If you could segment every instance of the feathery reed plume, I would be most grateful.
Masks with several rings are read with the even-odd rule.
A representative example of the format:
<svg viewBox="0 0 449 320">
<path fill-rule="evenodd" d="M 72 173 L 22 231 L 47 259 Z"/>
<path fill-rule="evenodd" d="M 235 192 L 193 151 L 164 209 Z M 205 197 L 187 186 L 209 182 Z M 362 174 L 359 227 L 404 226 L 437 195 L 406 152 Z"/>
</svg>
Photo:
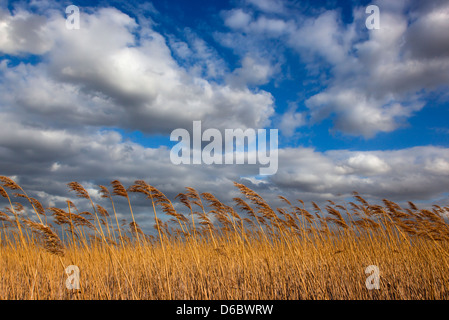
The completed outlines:
<svg viewBox="0 0 449 320">
<path fill-rule="evenodd" d="M 99 229 L 99 232 L 104 242 L 106 242 L 106 238 L 103 231 L 101 222 L 99 217 L 98 216 L 97 211 L 93 202 L 88 192 L 87 191 L 82 185 L 77 182 L 71 182 L 67 184 L 70 190 L 75 192 L 76 193 L 78 197 L 88 199 L 91 205 L 95 215 Z M 98 228 L 95 228 L 96 232 L 98 232 Z"/>
<path fill-rule="evenodd" d="M 68 213 L 62 209 L 54 207 L 49 207 L 48 210 L 50 210 L 54 216 L 55 222 L 58 225 L 62 225 L 66 224 L 70 226 L 71 227 L 73 227 L 73 223 L 70 217 L 69 213 Z"/>
<path fill-rule="evenodd" d="M 157 217 L 156 208 L 156 201 L 157 201 L 153 195 L 153 188 L 143 180 L 136 180 L 134 185 L 130 186 L 129 191 L 132 192 L 136 192 L 145 194 L 151 201 L 153 209 L 155 222 L 156 222 L 155 227 L 157 229 L 163 254 L 165 270 L 165 273 L 168 279 L 168 265 L 165 247 L 162 235 L 164 233 L 162 221 Z M 171 294 L 170 280 L 166 283 L 168 290 L 170 296 Z M 137 228 L 135 231 L 138 239 L 138 233 Z M 129 203 L 129 197 L 127 197 L 128 201 Z M 131 210 L 131 205 L 130 208 Z"/>
<path fill-rule="evenodd" d="M 196 230 L 195 223 L 194 214 L 190 200 L 189 196 L 187 194 L 183 193 L 179 193 L 175 198 L 175 199 L 179 198 L 179 202 L 183 204 L 189 209 L 192 221 L 192 226 L 194 235 L 196 238 Z"/>
<path fill-rule="evenodd" d="M 264 235 L 264 231 L 262 225 L 265 224 L 264 217 L 262 216 L 257 216 L 253 209 L 247 202 L 240 198 L 233 198 L 233 201 L 236 202 L 238 208 L 248 215 L 251 218 L 255 219 L 257 223 L 257 225 Z M 255 225 L 251 219 L 245 218 L 243 220 L 250 223 L 251 225 Z"/>
<path fill-rule="evenodd" d="M 355 191 L 353 192 L 353 196 L 355 199 L 366 207 L 370 206 L 369 205 L 367 201 L 361 197 L 359 193 Z"/>
<path fill-rule="evenodd" d="M 5 198 L 9 198 L 8 194 L 7 193 L 4 188 L 0 185 L 0 196 L 4 197 Z"/>
<path fill-rule="evenodd" d="M 286 198 L 283 196 L 279 195 L 278 198 L 282 200 L 282 201 L 286 203 L 290 206 L 292 205 L 290 201 Z"/>
<path fill-rule="evenodd" d="M 115 195 L 124 197 L 128 197 L 128 194 L 125 187 L 124 187 L 120 181 L 116 180 L 115 180 L 111 182 L 112 188 L 113 186 L 113 192 L 111 192 Z"/>
<path fill-rule="evenodd" d="M 356 220 L 352 221 L 352 224 L 359 226 L 367 230 L 370 229 L 378 229 L 381 227 L 380 224 L 368 218 L 364 217 L 359 220 Z"/>
<path fill-rule="evenodd" d="M 415 211 L 419 211 L 418 210 L 417 206 L 413 203 L 414 202 L 408 201 L 408 203 L 411 209 Z"/>
<path fill-rule="evenodd" d="M 34 232 L 43 240 L 44 244 L 44 249 L 52 254 L 59 256 L 64 256 L 64 247 L 57 233 L 53 231 L 50 227 L 33 221 L 28 219 L 24 219 L 24 224 L 31 228 L 33 232 Z"/>
<path fill-rule="evenodd" d="M 355 212 L 361 211 L 362 210 L 360 206 L 357 204 L 351 201 L 350 203 L 349 201 L 349 205 L 350 205 L 352 210 Z"/>
<path fill-rule="evenodd" d="M 129 225 L 131 233 L 134 235 L 137 233 L 143 236 L 144 234 L 142 230 L 138 224 L 134 222 L 131 222 Z"/>
<path fill-rule="evenodd" d="M 100 191 L 99 191 L 101 195 L 102 198 L 110 198 L 111 196 L 110 191 L 107 189 L 108 188 L 102 185 L 99 185 Z"/>
<path fill-rule="evenodd" d="M 234 185 L 239 189 L 241 193 L 245 195 L 252 203 L 258 207 L 258 212 L 263 216 L 268 219 L 271 220 L 276 221 L 278 218 L 274 211 L 273 210 L 266 202 L 263 198 L 254 191 L 242 184 L 235 182 L 234 181 Z"/>
<path fill-rule="evenodd" d="M 108 212 L 105 208 L 100 205 L 97 204 L 96 207 L 97 210 L 100 214 L 101 215 L 104 217 L 109 217 L 109 213 Z"/>
<path fill-rule="evenodd" d="M 120 224 L 119 224 L 117 215 L 114 202 L 111 195 L 110 191 L 105 186 L 101 185 L 99 186 L 100 190 L 100 193 L 102 198 L 105 198 L 110 199 L 114 215 L 118 232 L 119 232 L 120 241 L 122 244 L 123 246 L 123 236 L 122 236 Z"/>
<path fill-rule="evenodd" d="M 12 179 L 5 176 L 0 176 L 0 181 L 2 181 L 4 187 L 8 188 L 12 190 L 20 190 L 24 195 L 30 202 L 33 208 L 36 213 L 38 220 L 42 223 L 43 223 L 38 213 L 38 212 L 34 206 L 33 202 L 30 199 L 24 190 L 15 182 Z"/>
<path fill-rule="evenodd" d="M 188 192 L 186 194 L 189 198 L 193 200 L 192 203 L 196 205 L 204 210 L 202 203 L 202 201 L 199 194 L 194 188 L 190 187 L 186 187 L 186 189 Z"/>
<path fill-rule="evenodd" d="M 316 215 L 320 220 L 321 216 L 320 218 L 319 213 L 322 213 L 322 211 L 320 207 L 313 201 L 311 203 L 315 211 Z"/>
<path fill-rule="evenodd" d="M 12 221 L 7 214 L 1 211 L 0 212 L 0 221 L 3 221 L 11 223 Z"/>
<path fill-rule="evenodd" d="M 67 203 L 70 208 L 75 210 L 76 213 L 79 213 L 77 206 L 70 200 L 66 200 Z"/>
<path fill-rule="evenodd" d="M 334 218 L 330 217 L 326 218 L 326 221 L 330 221 L 346 229 L 350 228 L 349 227 L 343 218 L 340 212 L 334 208 L 327 206 L 326 209 L 328 212 L 328 213 L 337 218 Z"/>
<path fill-rule="evenodd" d="M 109 225 L 108 220 L 109 214 L 107 210 L 103 207 L 100 205 L 96 205 L 96 210 L 103 218 L 100 219 L 103 221 L 103 226 L 104 224 L 107 228 L 108 233 L 108 237 L 111 238 L 111 234 Z"/>
<path fill-rule="evenodd" d="M 21 213 L 21 214 L 25 212 L 25 208 L 24 207 L 21 203 L 18 202 L 14 202 L 14 205 L 13 203 L 15 211 Z"/>
<path fill-rule="evenodd" d="M 20 220 L 19 222 L 19 217 L 15 210 L 13 205 L 11 199 L 5 189 L 0 185 L 0 195 L 8 200 L 9 204 L 10 204 L 10 208 L 5 209 L 9 211 L 14 215 L 16 224 L 18 229 L 21 241 L 24 246 L 25 242 L 22 230 Z M 1 182 L 6 180 L 5 184 L 6 184 L 10 183 L 8 179 L 10 179 L 5 177 L 0 177 Z M 14 185 L 15 183 L 11 180 Z"/>
<path fill-rule="evenodd" d="M 189 197 L 184 193 L 179 193 L 175 198 L 175 199 L 179 198 L 179 201 L 183 204 L 191 211 L 192 211 L 192 207 L 190 201 L 189 202 Z"/>
<path fill-rule="evenodd" d="M 41 203 L 36 199 L 32 197 L 29 197 L 23 194 L 16 193 L 12 194 L 16 197 L 24 198 L 28 200 L 34 207 L 35 208 L 37 213 L 41 215 L 45 216 L 45 210 Z"/>
<path fill-rule="evenodd" d="M 210 211 L 210 212 L 214 214 L 218 221 L 222 223 L 225 227 L 231 226 L 231 222 L 226 214 L 226 207 L 214 196 L 210 193 L 205 192 L 207 193 L 202 193 L 201 195 L 205 200 L 209 202 L 210 207 L 214 209 Z"/>
<path fill-rule="evenodd" d="M 161 206 L 163 212 L 168 215 L 174 217 L 177 221 L 182 231 L 182 232 L 186 233 L 185 232 L 184 228 L 181 222 L 188 222 L 188 219 L 182 214 L 177 212 L 174 207 L 172 203 L 165 195 L 165 194 L 153 186 L 150 185 L 141 180 L 137 180 L 134 185 L 128 189 L 132 192 L 140 192 L 145 194 L 153 200 L 155 204 Z"/>
<path fill-rule="evenodd" d="M 0 176 L 0 181 L 2 182 L 3 186 L 9 189 L 14 190 L 22 190 L 20 186 L 10 178 L 5 176 Z"/>
<path fill-rule="evenodd" d="M 71 182 L 67 184 L 70 190 L 75 192 L 77 196 L 77 197 L 81 198 L 90 199 L 90 197 L 88 193 L 80 183 L 76 182 Z"/>
<path fill-rule="evenodd" d="M 113 190 L 112 194 L 119 196 L 124 197 L 127 199 L 130 211 L 132 218 L 133 225 L 136 226 L 136 223 L 130 200 L 128 193 L 126 189 L 122 184 L 121 182 L 117 180 L 113 180 L 111 183 Z M 139 234 L 137 230 L 136 228 L 135 233 L 137 235 L 137 239 L 139 239 Z"/>
<path fill-rule="evenodd" d="M 90 229 L 95 230 L 96 228 L 89 220 L 78 214 L 73 214 L 75 213 L 71 214 L 72 222 L 73 220 L 74 225 L 79 226 L 86 227 Z"/>
</svg>

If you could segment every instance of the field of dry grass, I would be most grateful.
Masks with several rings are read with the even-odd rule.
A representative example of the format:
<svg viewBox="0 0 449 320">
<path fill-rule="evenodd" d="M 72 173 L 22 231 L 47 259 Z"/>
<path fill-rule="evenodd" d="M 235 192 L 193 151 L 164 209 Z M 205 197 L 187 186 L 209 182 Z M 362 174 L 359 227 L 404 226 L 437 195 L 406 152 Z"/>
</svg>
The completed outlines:
<svg viewBox="0 0 449 320">
<path fill-rule="evenodd" d="M 173 200 L 183 204 L 184 210 L 176 210 L 171 200 L 156 188 L 140 180 L 126 189 L 119 181 L 113 181 L 110 187 L 98 186 L 105 201 L 101 205 L 94 203 L 88 192 L 77 182 L 68 183 L 70 190 L 92 207 L 90 211 L 79 212 L 75 204 L 68 200 L 65 208 L 43 208 L 39 201 L 27 195 L 18 184 L 6 177 L 1 177 L 0 195 L 10 203 L 0 214 L 0 299 L 242 299 L 449 299 L 449 269 L 449 226 L 445 219 L 449 211 L 449 207 L 433 206 L 432 210 L 418 209 L 411 201 L 406 209 L 386 199 L 382 205 L 370 205 L 359 194 L 354 194 L 354 201 L 343 207 L 330 201 L 323 209 L 313 203 L 313 210 L 306 210 L 302 200 L 294 201 L 280 197 L 285 206 L 274 209 L 254 191 L 241 184 L 235 183 L 242 196 L 234 199 L 235 207 L 226 206 L 210 193 L 199 193 L 190 187 Z M 146 235 L 135 221 L 129 193 L 138 193 L 147 198 L 154 222 L 155 236 Z M 75 264 L 80 270 L 80 290 L 70 290 L 66 288 L 67 275 L 64 269 Z M 120 197 L 128 203 L 132 221 L 125 224 L 117 218 L 114 202 Z M 377 266 L 380 272 L 379 289 L 367 289 L 365 269 L 371 265 Z"/>
</svg>

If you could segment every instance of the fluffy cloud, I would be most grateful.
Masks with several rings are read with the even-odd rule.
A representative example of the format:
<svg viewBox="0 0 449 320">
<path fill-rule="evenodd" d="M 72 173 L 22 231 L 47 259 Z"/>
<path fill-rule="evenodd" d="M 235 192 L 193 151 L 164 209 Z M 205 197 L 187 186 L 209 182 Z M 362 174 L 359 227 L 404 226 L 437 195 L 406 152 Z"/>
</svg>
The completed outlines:
<svg viewBox="0 0 449 320">
<path fill-rule="evenodd" d="M 406 106 L 394 100 L 388 101 L 384 99 L 369 96 L 367 92 L 353 88 L 343 88 L 335 87 L 315 95 L 306 101 L 310 110 L 311 118 L 315 121 L 320 121 L 336 113 L 335 126 L 336 129 L 350 134 L 357 135 L 361 134 L 366 137 L 372 137 L 378 132 L 392 132 L 402 124 L 398 121 L 409 118 L 413 112 L 419 110 L 423 107 L 424 103 L 416 101 L 409 102 Z"/>
<path fill-rule="evenodd" d="M 240 56 L 257 53 L 272 64 L 276 61 L 283 63 L 282 56 L 290 53 L 291 48 L 295 51 L 308 72 L 309 80 L 316 78 L 316 88 L 313 94 L 307 93 L 305 101 L 312 125 L 330 117 L 334 124 L 334 129 L 350 135 L 372 138 L 379 132 L 391 132 L 401 127 L 415 114 L 425 106 L 425 101 L 430 93 L 443 95 L 449 84 L 449 40 L 448 36 L 449 6 L 447 2 L 436 0 L 423 2 L 412 0 L 390 1 L 378 0 L 373 3 L 380 8 L 380 30 L 368 30 L 365 25 L 367 15 L 364 7 L 354 7 L 352 23 L 343 23 L 340 10 L 314 10 L 314 17 L 307 14 L 308 8 L 290 8 L 286 10 L 277 1 L 262 1 L 258 6 L 251 0 L 248 7 L 229 10 L 224 13 L 224 23 L 232 30 L 226 35 L 221 34 L 218 38 L 223 45 L 233 47 Z M 274 10 L 269 10 L 270 4 Z"/>
<path fill-rule="evenodd" d="M 289 137 L 293 136 L 297 128 L 301 127 L 305 125 L 307 121 L 304 114 L 300 112 L 296 112 L 297 105 L 291 104 L 288 110 L 282 114 L 277 123 L 277 124 L 281 131 L 284 136 Z"/>
<path fill-rule="evenodd" d="M 168 133 L 176 127 L 190 127 L 193 120 L 201 119 L 206 123 L 217 128 L 252 127 L 262 127 L 268 124 L 268 120 L 273 111 L 273 97 L 266 91 L 253 92 L 242 85 L 238 88 L 225 85 L 191 74 L 174 59 L 165 37 L 149 28 L 143 27 L 138 31 L 135 20 L 114 8 L 104 8 L 92 13 L 81 14 L 81 27 L 78 31 L 65 29 L 65 20 L 54 12 L 48 20 L 49 35 L 55 45 L 48 47 L 45 61 L 35 66 L 29 65 L 21 65 L 9 68 L 7 64 L 3 63 L 3 92 L 9 105 L 18 105 L 24 113 L 39 117 L 50 116 L 54 122 L 70 122 L 74 125 L 95 125 L 118 127 L 152 133 Z M 197 39 L 195 47 L 196 51 L 202 50 L 204 56 L 207 52 L 207 47 Z M 28 53 L 39 52 L 40 48 L 28 44 Z M 67 117 L 59 117 L 66 110 Z M 139 39 L 134 35 L 139 32 Z"/>
<path fill-rule="evenodd" d="M 417 11 L 422 14 L 416 16 L 410 26 L 406 36 L 406 43 L 407 49 L 412 57 L 417 59 L 428 58 L 426 59 L 439 58 L 447 58 L 449 55 L 449 34 L 442 30 L 448 30 L 449 26 L 449 5 L 442 1 L 429 1 L 429 3 L 421 3 Z"/>
<path fill-rule="evenodd" d="M 297 50 L 303 54 L 314 54 L 327 62 L 330 68 L 331 77 L 328 87 L 305 101 L 313 120 L 319 121 L 331 115 L 335 116 L 334 121 L 336 129 L 352 135 L 362 135 L 368 138 L 379 132 L 389 132 L 395 130 L 404 124 L 406 120 L 423 107 L 426 93 L 439 90 L 449 85 L 449 59 L 447 53 L 447 34 L 444 30 L 449 19 L 448 5 L 437 6 L 422 13 L 409 25 L 408 20 L 414 13 L 405 13 L 411 4 L 400 1 L 393 6 L 385 1 L 377 1 L 380 11 L 381 26 L 379 30 L 369 30 L 367 40 L 362 37 L 360 27 L 366 16 L 362 7 L 354 12 L 355 22 L 351 25 L 343 27 L 338 21 L 338 16 L 333 12 L 326 12 L 317 18 L 310 18 L 292 35 L 293 39 L 306 39 L 296 45 Z"/>
<path fill-rule="evenodd" d="M 279 172 L 269 180 L 282 190 L 286 189 L 298 196 L 302 195 L 307 198 L 314 197 L 318 198 L 327 197 L 335 199 L 340 195 L 349 195 L 353 190 L 373 199 L 379 199 L 386 198 L 401 201 L 412 199 L 429 199 L 440 196 L 443 190 L 448 190 L 448 163 L 445 159 L 449 156 L 448 148 L 428 147 L 416 147 L 407 149 L 391 151 L 368 151 L 364 152 L 340 150 L 333 150 L 322 153 L 312 149 L 302 148 L 281 150 L 279 154 Z"/>
<path fill-rule="evenodd" d="M 47 36 L 49 32 L 46 17 L 40 15 L 32 14 L 24 10 L 19 9 L 12 14 L 7 10 L 0 8 L 0 51 L 9 54 L 19 54 L 23 53 L 42 54 L 48 51 L 53 45 L 53 40 Z"/>
<path fill-rule="evenodd" d="M 261 85 L 265 84 L 269 82 L 271 77 L 274 72 L 274 67 L 269 64 L 271 63 L 262 61 L 262 59 L 255 59 L 250 56 L 246 56 L 242 61 L 242 67 L 234 70 L 232 74 L 227 77 L 227 81 L 231 86 L 238 87 L 243 87 L 255 85 Z"/>
<path fill-rule="evenodd" d="M 283 13 L 285 10 L 285 5 L 282 1 L 278 0 L 247 0 L 247 3 L 252 5 L 256 7 L 262 11 L 272 13 Z"/>
</svg>

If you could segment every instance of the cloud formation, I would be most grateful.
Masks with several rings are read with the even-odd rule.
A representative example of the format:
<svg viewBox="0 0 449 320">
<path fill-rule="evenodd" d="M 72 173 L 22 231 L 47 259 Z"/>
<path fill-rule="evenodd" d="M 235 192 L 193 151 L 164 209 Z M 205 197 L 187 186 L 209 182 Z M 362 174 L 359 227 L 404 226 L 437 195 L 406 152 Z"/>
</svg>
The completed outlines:
<svg viewBox="0 0 449 320">
<path fill-rule="evenodd" d="M 242 39 L 234 43 L 238 53 L 244 42 L 249 43 L 242 55 L 248 52 L 270 52 L 263 49 L 265 41 L 271 50 L 272 59 L 264 58 L 272 63 L 287 50 L 295 50 L 311 76 L 315 76 L 319 82 L 315 93 L 309 96 L 305 101 L 311 123 L 315 124 L 329 118 L 333 121 L 335 130 L 350 135 L 371 138 L 380 132 L 391 132 L 405 125 L 407 121 L 425 106 L 428 94 L 433 93 L 442 95 L 449 85 L 449 53 L 448 40 L 449 3 L 436 0 L 426 1 L 426 5 L 414 0 L 388 1 L 381 0 L 373 2 L 380 8 L 380 29 L 368 30 L 364 24 L 369 15 L 365 13 L 365 7 L 355 7 L 353 11 L 353 22 L 343 23 L 340 10 L 334 9 L 317 11 L 317 15 L 309 16 L 299 8 L 288 10 L 280 10 L 279 2 L 263 1 L 259 7 L 252 0 L 249 7 L 234 9 L 224 12 L 225 23 L 237 39 Z M 224 45 L 233 46 L 229 34 L 218 37 Z M 273 38 L 277 38 L 277 46 L 273 48 Z M 270 2 L 273 2 L 273 10 L 268 10 Z"/>
<path fill-rule="evenodd" d="M 427 200 L 442 198 L 449 189 L 449 152 L 447 148 L 428 145 L 404 149 L 371 151 L 337 150 L 318 151 L 313 148 L 289 145 L 279 149 L 279 168 L 276 175 L 258 180 L 259 165 L 175 165 L 170 163 L 169 148 L 163 145 L 150 147 L 128 140 L 121 132 L 131 131 L 168 136 L 174 128 L 192 128 L 192 120 L 202 120 L 203 128 L 261 128 L 273 124 L 279 128 L 284 138 L 290 138 L 303 128 L 328 119 L 332 120 L 333 128 L 346 134 L 371 138 L 378 133 L 395 131 L 418 111 L 426 107 L 428 93 L 440 94 L 449 83 L 449 57 L 448 38 L 449 5 L 442 1 L 428 1 L 424 4 L 416 1 L 376 1 L 381 10 L 381 30 L 364 30 L 365 8 L 354 8 L 354 22 L 343 24 L 339 10 L 318 10 L 315 16 L 292 10 L 291 5 L 277 0 L 249 1 L 245 5 L 221 13 L 224 31 L 212 32 L 211 36 L 238 58 L 233 69 L 212 45 L 192 30 L 183 28 L 183 37 L 158 31 L 150 18 L 134 18 L 115 8 L 90 9 L 82 12 L 80 30 L 66 30 L 63 10 L 28 10 L 21 8 L 0 11 L 0 52 L 7 55 L 0 60 L 0 158 L 1 174 L 13 177 L 48 206 L 64 204 L 64 199 L 75 196 L 67 192 L 66 183 L 75 180 L 91 190 L 116 178 L 128 186 L 136 179 L 142 179 L 159 188 L 171 198 L 188 186 L 217 195 L 221 201 L 229 201 L 238 194 L 232 183 L 239 180 L 274 202 L 278 194 L 294 199 L 313 200 L 342 199 L 357 191 L 372 199 Z M 318 78 L 321 84 L 301 103 L 295 101 L 285 110 L 277 109 L 275 98 L 265 86 L 280 78 L 287 78 L 285 67 L 287 51 L 302 63 L 309 76 Z M 136 213 L 140 224 L 149 226 L 147 202 L 137 198 Z M 119 204 L 120 217 L 127 217 L 127 208 Z M 101 201 L 98 194 L 92 191 L 96 200 Z"/>
<path fill-rule="evenodd" d="M 306 30 L 309 37 L 316 39 L 316 43 L 309 41 L 304 50 L 311 51 L 327 61 L 331 69 L 332 78 L 327 88 L 305 101 L 313 120 L 320 121 L 334 114 L 335 129 L 346 133 L 370 138 L 379 132 L 391 132 L 402 126 L 408 118 L 425 106 L 426 94 L 449 87 L 449 60 L 447 54 L 447 35 L 445 25 L 449 19 L 449 6 L 446 4 L 421 13 L 415 21 L 409 22 L 415 11 L 407 16 L 406 11 L 411 3 L 398 1 L 394 6 L 385 1 L 376 2 L 380 9 L 381 26 L 379 30 L 369 30 L 367 39 L 361 38 L 360 31 L 356 33 L 357 19 L 364 20 L 366 16 L 361 8 L 354 12 L 355 23 L 344 27 L 339 25 L 335 15 L 326 12 L 312 22 L 316 24 L 322 19 L 321 26 L 314 34 L 308 22 L 294 35 L 302 35 Z"/>
<path fill-rule="evenodd" d="M 62 120 L 66 126 L 69 121 L 74 126 L 92 125 L 139 130 L 143 132 L 169 134 L 174 128 L 191 126 L 193 120 L 201 119 L 206 123 L 217 128 L 264 127 L 273 111 L 273 98 L 270 93 L 261 90 L 255 92 L 242 85 L 238 87 L 220 84 L 191 74 L 175 60 L 164 36 L 147 27 L 141 27 L 139 31 L 134 19 L 114 8 L 104 8 L 93 12 L 81 14 L 81 28 L 77 30 L 66 30 L 64 18 L 55 13 L 49 17 L 44 29 L 49 30 L 40 42 L 26 43 L 19 48 L 30 53 L 45 53 L 45 60 L 37 65 L 23 64 L 9 68 L 7 62 L 3 62 L 3 92 L 9 105 L 19 106 L 23 113 L 43 118 L 50 115 L 52 125 L 57 125 Z M 38 16 L 30 13 L 28 20 L 23 21 L 27 28 L 33 28 L 33 22 Z M 12 52 L 11 45 L 5 44 L 0 48 L 4 53 Z M 13 28 L 14 19 L 6 21 L 7 28 Z M 68 117 L 60 117 L 64 109 Z"/>
</svg>

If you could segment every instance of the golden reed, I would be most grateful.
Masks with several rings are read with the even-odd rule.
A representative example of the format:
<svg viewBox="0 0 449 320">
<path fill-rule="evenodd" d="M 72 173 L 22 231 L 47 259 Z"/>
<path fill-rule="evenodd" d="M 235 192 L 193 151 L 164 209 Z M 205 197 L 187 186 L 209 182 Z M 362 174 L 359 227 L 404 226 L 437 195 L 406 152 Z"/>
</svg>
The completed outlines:
<svg viewBox="0 0 449 320">
<path fill-rule="evenodd" d="M 281 207 L 272 208 L 259 194 L 242 184 L 234 183 L 243 197 L 234 198 L 235 206 L 226 205 L 209 192 L 201 193 L 190 187 L 175 197 L 175 204 L 161 191 L 140 179 L 127 188 L 118 180 L 112 181 L 111 188 L 100 186 L 98 191 L 104 203 L 95 203 L 88 191 L 78 182 L 69 182 L 68 187 L 92 210 L 80 212 L 74 202 L 67 200 L 65 208 L 45 207 L 36 199 L 28 196 L 22 188 L 10 178 L 0 176 L 0 194 L 9 204 L 0 213 L 0 299 L 282 299 L 447 299 L 449 295 L 449 226 L 446 220 L 449 208 L 435 205 L 429 209 L 420 209 L 410 201 L 406 208 L 386 199 L 381 204 L 370 204 L 356 192 L 353 201 L 344 206 L 330 201 L 322 208 L 313 201 L 309 210 L 300 199 L 293 201 L 279 195 Z M 148 216 L 140 217 L 154 220 L 155 234 L 146 234 L 136 221 L 131 202 L 132 197 L 146 197 L 149 205 Z M 80 271 L 80 290 L 67 289 L 65 267 L 76 265 Z M 366 285 L 366 267 L 376 265 L 380 272 L 379 289 L 369 290 Z M 125 212 L 117 212 L 116 202 L 125 200 L 132 220 L 118 219 Z"/>
</svg>

